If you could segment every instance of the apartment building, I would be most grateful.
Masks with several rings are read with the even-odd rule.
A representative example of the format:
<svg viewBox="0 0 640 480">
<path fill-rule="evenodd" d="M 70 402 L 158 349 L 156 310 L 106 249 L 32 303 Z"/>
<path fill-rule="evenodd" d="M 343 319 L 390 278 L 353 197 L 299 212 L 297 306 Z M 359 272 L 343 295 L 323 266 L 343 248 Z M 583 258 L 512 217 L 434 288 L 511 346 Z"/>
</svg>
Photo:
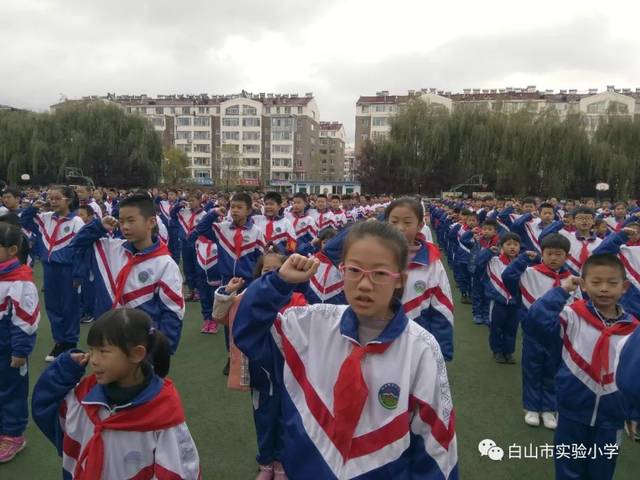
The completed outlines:
<svg viewBox="0 0 640 480">
<path fill-rule="evenodd" d="M 612 85 L 601 92 L 594 88 L 582 93 L 577 90 L 538 90 L 535 85 L 524 88 L 484 89 L 465 89 L 461 92 L 454 93 L 433 88 L 417 90 L 409 90 L 406 95 L 390 95 L 388 91 L 379 91 L 373 96 L 362 96 L 356 101 L 355 148 L 357 153 L 367 141 L 379 141 L 387 138 L 391 130 L 391 118 L 412 99 L 419 99 L 431 105 L 435 109 L 451 112 L 460 109 L 476 109 L 508 113 L 513 113 L 524 110 L 538 114 L 553 108 L 562 117 L 572 114 L 582 114 L 588 131 L 595 131 L 601 118 L 606 115 L 618 115 L 633 118 L 640 114 L 640 89 L 618 88 Z"/>
<path fill-rule="evenodd" d="M 165 147 L 182 149 L 186 154 L 191 179 L 204 185 L 258 187 L 283 191 L 292 189 L 292 180 L 304 180 L 308 178 L 317 158 L 320 114 L 315 100 L 311 92 L 304 95 L 263 93 L 253 94 L 243 91 L 239 94 L 227 95 L 160 95 L 156 97 L 107 94 L 109 95 L 84 97 L 80 101 L 114 102 L 130 114 L 142 115 L 148 118 L 162 138 Z M 51 111 L 63 104 L 51 105 Z"/>
<path fill-rule="evenodd" d="M 335 121 L 330 122 L 319 122 L 320 133 L 318 155 L 318 161 L 313 163 L 310 175 L 313 179 L 324 181 L 328 180 L 335 181 L 340 181 L 344 180 L 345 142 L 345 131 L 343 123 Z"/>
</svg>

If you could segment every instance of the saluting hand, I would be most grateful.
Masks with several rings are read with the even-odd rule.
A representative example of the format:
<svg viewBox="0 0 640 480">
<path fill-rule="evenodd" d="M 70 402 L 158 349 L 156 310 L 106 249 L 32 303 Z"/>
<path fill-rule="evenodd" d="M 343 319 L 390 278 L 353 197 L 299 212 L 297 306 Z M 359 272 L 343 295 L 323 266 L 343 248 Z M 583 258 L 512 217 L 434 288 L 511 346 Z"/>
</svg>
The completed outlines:
<svg viewBox="0 0 640 480">
<path fill-rule="evenodd" d="M 104 216 L 102 220 L 102 224 L 105 229 L 109 232 L 111 232 L 115 229 L 116 229 L 118 225 L 118 221 L 115 217 L 111 216 Z"/>
<path fill-rule="evenodd" d="M 299 254 L 292 254 L 279 269 L 279 275 L 286 283 L 296 284 L 306 282 L 315 274 L 321 262 L 316 258 L 303 256 Z"/>
<path fill-rule="evenodd" d="M 568 293 L 572 293 L 576 291 L 581 284 L 581 281 L 579 277 L 573 276 L 572 276 L 565 278 L 561 283 L 561 287 Z"/>
</svg>

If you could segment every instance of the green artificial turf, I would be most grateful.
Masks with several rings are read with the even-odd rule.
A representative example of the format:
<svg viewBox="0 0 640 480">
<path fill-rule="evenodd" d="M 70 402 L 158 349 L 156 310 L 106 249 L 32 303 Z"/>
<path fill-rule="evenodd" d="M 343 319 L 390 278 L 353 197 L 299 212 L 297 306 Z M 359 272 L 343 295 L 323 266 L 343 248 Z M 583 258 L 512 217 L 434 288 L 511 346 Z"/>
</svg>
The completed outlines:
<svg viewBox="0 0 640 480">
<path fill-rule="evenodd" d="M 464 479 L 510 480 L 515 479 L 553 479 L 553 462 L 549 459 L 508 460 L 508 447 L 513 444 L 525 447 L 553 444 L 553 433 L 543 428 L 530 428 L 523 423 L 521 406 L 520 365 L 501 365 L 494 363 L 488 349 L 487 328 L 472 324 L 469 305 L 461 305 L 456 293 L 455 355 L 448 367 L 456 414 L 460 477 Z M 187 421 L 198 448 L 204 479 L 254 479 L 256 446 L 252 416 L 250 394 L 230 391 L 226 388 L 226 379 L 221 372 L 225 359 L 223 334 L 205 335 L 199 334 L 200 324 L 199 303 L 188 303 L 180 347 L 172 363 L 171 374 L 181 394 L 186 411 Z M 11 462 L 0 466 L 0 480 L 51 480 L 61 478 L 61 462 L 52 445 L 30 421 L 26 435 L 29 446 Z M 640 444 L 625 439 L 619 456 L 616 479 L 623 480 L 640 478 Z M 46 365 L 43 359 L 52 346 L 49 325 L 44 307 L 36 347 L 30 361 L 30 379 L 32 386 Z M 492 439 L 506 451 L 504 461 L 493 461 L 478 452 L 478 443 L 485 438 Z M 83 344 L 89 326 L 82 325 L 81 337 Z M 42 270 L 38 267 L 36 271 L 39 284 Z"/>
</svg>

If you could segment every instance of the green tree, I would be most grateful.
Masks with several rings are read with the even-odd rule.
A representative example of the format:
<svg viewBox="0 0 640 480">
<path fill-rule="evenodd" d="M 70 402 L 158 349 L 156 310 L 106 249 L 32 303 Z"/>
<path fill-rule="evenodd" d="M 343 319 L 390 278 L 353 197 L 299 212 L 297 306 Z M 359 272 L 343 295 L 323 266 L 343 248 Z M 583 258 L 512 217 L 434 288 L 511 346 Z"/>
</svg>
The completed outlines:
<svg viewBox="0 0 640 480">
<path fill-rule="evenodd" d="M 164 182 L 170 185 L 176 185 L 189 176 L 189 171 L 187 167 L 188 163 L 188 158 L 185 152 L 179 149 L 172 148 L 166 150 L 164 154 L 163 171 Z"/>
</svg>

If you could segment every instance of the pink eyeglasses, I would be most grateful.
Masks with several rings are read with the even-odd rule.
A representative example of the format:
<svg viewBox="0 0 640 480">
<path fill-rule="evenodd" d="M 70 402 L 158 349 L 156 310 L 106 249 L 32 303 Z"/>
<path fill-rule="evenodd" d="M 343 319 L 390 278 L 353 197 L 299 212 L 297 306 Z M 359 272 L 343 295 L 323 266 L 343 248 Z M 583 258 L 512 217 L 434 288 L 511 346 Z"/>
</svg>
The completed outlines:
<svg viewBox="0 0 640 480">
<path fill-rule="evenodd" d="M 400 277 L 402 273 L 392 272 L 384 269 L 366 270 L 354 265 L 346 265 L 341 263 L 338 268 L 343 275 L 344 279 L 350 281 L 360 281 L 365 275 L 370 279 L 372 283 L 381 285 L 390 284 Z"/>
</svg>

